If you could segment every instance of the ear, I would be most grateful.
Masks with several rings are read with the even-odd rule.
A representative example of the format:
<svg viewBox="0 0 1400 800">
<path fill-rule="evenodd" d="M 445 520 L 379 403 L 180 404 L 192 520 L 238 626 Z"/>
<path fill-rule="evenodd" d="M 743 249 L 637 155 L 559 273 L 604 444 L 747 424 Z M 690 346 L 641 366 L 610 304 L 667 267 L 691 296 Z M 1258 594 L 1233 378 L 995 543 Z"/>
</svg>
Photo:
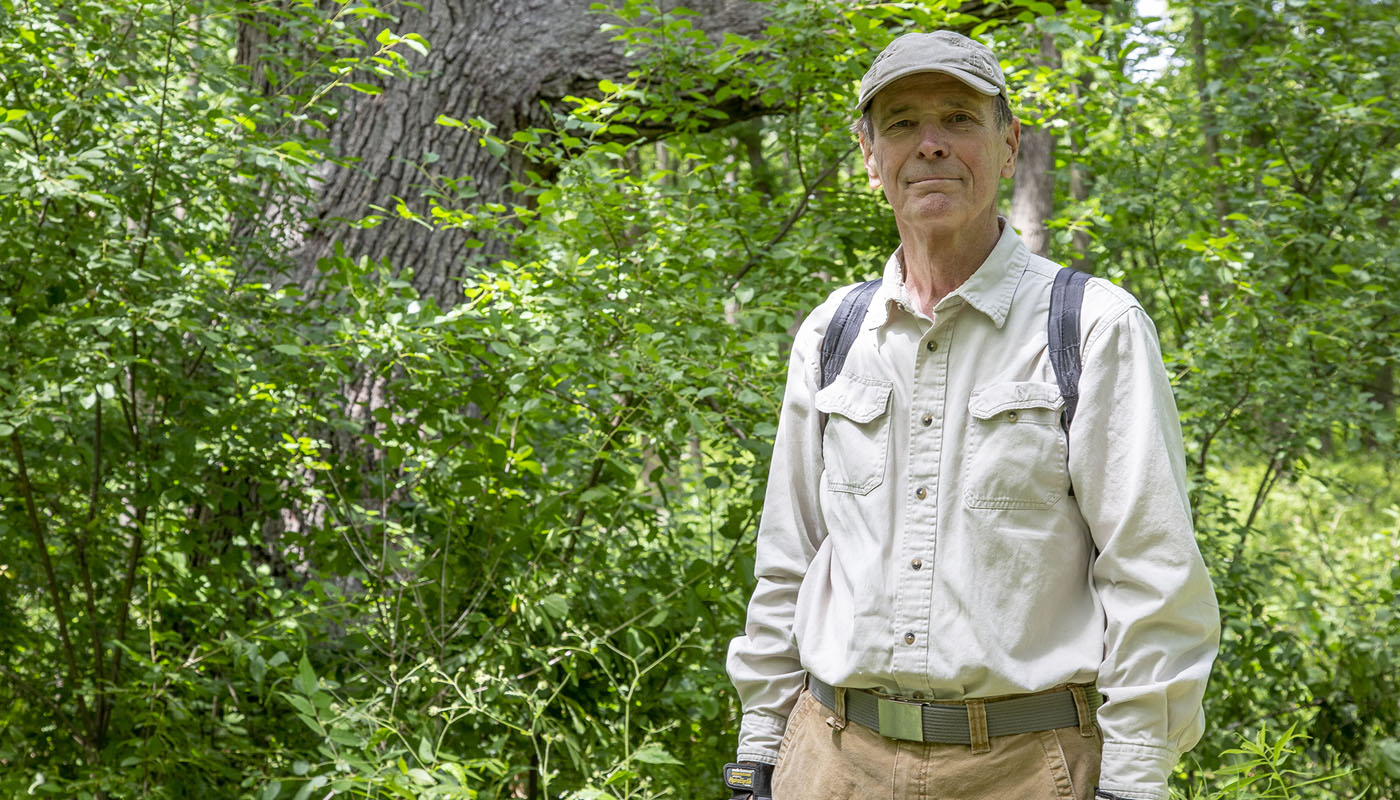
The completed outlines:
<svg viewBox="0 0 1400 800">
<path fill-rule="evenodd" d="M 863 160 L 867 173 L 870 188 L 875 189 L 882 188 L 882 181 L 873 154 L 873 150 L 870 143 L 862 132 L 859 137 L 859 142 Z"/>
<path fill-rule="evenodd" d="M 1000 173 L 1002 178 L 1011 178 L 1015 175 L 1016 160 L 1019 150 L 1021 129 L 1019 119 L 1013 119 L 1006 129 L 1004 142 L 1007 147 L 1007 156 Z"/>
</svg>

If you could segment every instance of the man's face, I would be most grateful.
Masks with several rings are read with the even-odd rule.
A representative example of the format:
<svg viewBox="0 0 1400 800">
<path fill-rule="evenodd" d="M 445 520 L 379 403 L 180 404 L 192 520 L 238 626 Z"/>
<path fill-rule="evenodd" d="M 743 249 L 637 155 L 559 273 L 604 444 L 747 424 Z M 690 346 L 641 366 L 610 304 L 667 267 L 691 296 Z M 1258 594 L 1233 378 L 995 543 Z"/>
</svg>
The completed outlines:
<svg viewBox="0 0 1400 800">
<path fill-rule="evenodd" d="M 883 188 L 902 233 L 952 233 L 995 217 L 995 203 L 999 179 L 1013 176 L 1019 139 L 1019 121 L 1000 131 L 995 117 L 996 99 L 979 93 L 953 77 L 937 73 L 921 73 L 902 78 L 879 92 L 872 100 L 873 139 L 860 141 L 871 186 Z"/>
</svg>

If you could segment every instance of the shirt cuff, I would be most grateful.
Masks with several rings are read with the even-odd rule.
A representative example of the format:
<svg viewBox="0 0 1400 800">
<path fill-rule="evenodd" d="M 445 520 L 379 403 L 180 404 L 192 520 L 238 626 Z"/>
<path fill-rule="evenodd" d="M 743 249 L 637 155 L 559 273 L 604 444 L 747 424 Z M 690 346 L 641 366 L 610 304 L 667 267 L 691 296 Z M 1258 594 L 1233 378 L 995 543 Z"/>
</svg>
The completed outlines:
<svg viewBox="0 0 1400 800">
<path fill-rule="evenodd" d="M 1139 743 L 1105 741 L 1103 748 L 1099 788 L 1128 800 L 1168 800 L 1167 781 L 1179 757 L 1173 751 L 1162 747 Z"/>
<path fill-rule="evenodd" d="M 742 717 L 736 760 L 777 765 L 777 757 L 787 725 L 787 719 L 761 713 L 747 713 Z"/>
</svg>

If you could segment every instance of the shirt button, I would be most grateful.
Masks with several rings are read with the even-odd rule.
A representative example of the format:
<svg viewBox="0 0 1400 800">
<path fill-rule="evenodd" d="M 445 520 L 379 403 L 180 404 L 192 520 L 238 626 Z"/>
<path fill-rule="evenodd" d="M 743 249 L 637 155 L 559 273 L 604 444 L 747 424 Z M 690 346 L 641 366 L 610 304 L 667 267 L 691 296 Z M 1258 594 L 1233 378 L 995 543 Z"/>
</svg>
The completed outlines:
<svg viewBox="0 0 1400 800">
<path fill-rule="evenodd" d="M 931 340 L 926 344 L 926 348 L 929 352 L 933 352 L 937 350 L 938 345 L 936 341 Z"/>
<path fill-rule="evenodd" d="M 932 424 L 933 420 L 933 416 L 931 413 L 927 413 L 922 417 L 921 421 L 924 426 L 928 426 Z"/>
<path fill-rule="evenodd" d="M 920 487 L 916 490 L 915 494 L 918 499 L 921 500 L 925 499 L 927 495 L 927 491 L 924 487 Z"/>
<path fill-rule="evenodd" d="M 911 567 L 915 570 L 919 570 L 922 566 L 922 560 L 919 558 L 914 558 L 911 562 Z"/>
<path fill-rule="evenodd" d="M 1007 417 L 1010 422 L 1016 422 L 1018 418 L 1017 412 L 1013 410 L 1008 412 Z"/>
<path fill-rule="evenodd" d="M 904 640 L 906 644 L 910 644 L 912 645 L 915 641 L 915 634 L 912 632 L 907 632 L 904 636 Z"/>
</svg>

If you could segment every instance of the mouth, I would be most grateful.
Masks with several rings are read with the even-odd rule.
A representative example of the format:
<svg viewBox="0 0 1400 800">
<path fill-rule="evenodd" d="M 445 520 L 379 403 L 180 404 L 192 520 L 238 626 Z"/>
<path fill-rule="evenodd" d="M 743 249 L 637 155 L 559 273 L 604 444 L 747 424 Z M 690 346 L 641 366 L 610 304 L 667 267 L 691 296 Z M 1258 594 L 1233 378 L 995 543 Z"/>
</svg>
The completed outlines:
<svg viewBox="0 0 1400 800">
<path fill-rule="evenodd" d="M 926 177 L 914 178 L 907 181 L 907 185 L 931 184 L 942 183 L 951 183 L 961 181 L 957 178 L 937 176 L 930 176 Z"/>
</svg>

